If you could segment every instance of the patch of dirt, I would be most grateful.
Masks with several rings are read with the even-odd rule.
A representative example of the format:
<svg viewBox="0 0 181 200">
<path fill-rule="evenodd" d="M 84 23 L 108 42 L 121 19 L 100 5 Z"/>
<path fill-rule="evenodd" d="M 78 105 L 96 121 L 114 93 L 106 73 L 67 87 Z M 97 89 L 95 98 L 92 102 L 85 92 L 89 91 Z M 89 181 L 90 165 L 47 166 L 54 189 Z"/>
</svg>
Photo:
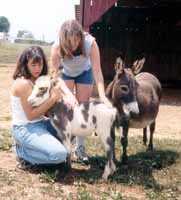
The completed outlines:
<svg viewBox="0 0 181 200">
<path fill-rule="evenodd" d="M 1 82 L 0 87 L 0 121 L 0 128 L 9 128 L 10 126 L 10 107 L 10 89 L 12 82 L 12 76 L 14 68 L 15 65 L 9 64 L 11 65 L 5 65 L 4 67 L 0 67 L 0 78 Z"/>
<path fill-rule="evenodd" d="M 16 161 L 16 157 L 14 153 L 12 152 L 6 151 L 2 151 L 1 153 L 0 151 L 0 156 L 1 160 L 0 165 L 0 169 L 9 170 L 15 170 L 16 168 L 17 163 Z"/>
</svg>

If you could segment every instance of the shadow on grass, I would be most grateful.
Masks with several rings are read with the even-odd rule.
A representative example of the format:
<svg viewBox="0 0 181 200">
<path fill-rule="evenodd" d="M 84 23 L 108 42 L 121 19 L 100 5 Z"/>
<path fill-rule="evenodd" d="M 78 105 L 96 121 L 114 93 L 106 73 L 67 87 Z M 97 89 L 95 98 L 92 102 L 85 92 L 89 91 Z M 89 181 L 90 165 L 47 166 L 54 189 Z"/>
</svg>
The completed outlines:
<svg viewBox="0 0 181 200">
<path fill-rule="evenodd" d="M 114 175 L 109 178 L 109 183 L 122 183 L 128 185 L 133 185 L 135 184 L 142 185 L 146 188 L 152 188 L 158 190 L 162 188 L 155 180 L 153 176 L 153 170 L 161 170 L 165 168 L 174 164 L 180 155 L 174 151 L 166 150 L 163 151 L 155 151 L 151 153 L 149 152 L 140 152 L 134 155 L 129 156 L 129 159 L 127 165 L 124 165 L 119 162 L 116 163 L 117 167 L 117 170 Z M 105 157 L 100 157 L 96 156 L 90 158 L 90 169 L 79 169 L 73 168 L 66 176 L 63 180 L 65 185 L 75 181 L 83 181 L 91 184 L 99 182 L 101 179 L 104 168 L 106 161 Z"/>
<path fill-rule="evenodd" d="M 129 185 L 136 184 L 142 185 L 147 188 L 161 189 L 159 185 L 155 180 L 153 176 L 153 171 L 156 170 L 161 170 L 165 168 L 174 164 L 179 157 L 178 153 L 173 151 L 167 150 L 162 151 L 160 150 L 161 151 L 147 152 L 140 152 L 134 155 L 129 156 L 129 160 L 127 165 L 123 165 L 119 164 L 117 171 L 113 177 L 112 175 L 111 181 L 119 183 L 125 183 Z"/>
</svg>

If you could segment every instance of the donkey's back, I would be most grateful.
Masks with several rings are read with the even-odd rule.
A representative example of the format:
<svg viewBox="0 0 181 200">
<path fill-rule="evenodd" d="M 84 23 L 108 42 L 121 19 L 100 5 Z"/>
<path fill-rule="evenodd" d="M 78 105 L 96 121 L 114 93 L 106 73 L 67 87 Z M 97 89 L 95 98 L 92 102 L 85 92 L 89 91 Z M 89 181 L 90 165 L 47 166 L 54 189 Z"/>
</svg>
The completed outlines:
<svg viewBox="0 0 181 200">
<path fill-rule="evenodd" d="M 135 76 L 136 80 L 140 87 L 148 87 L 155 90 L 160 100 L 161 98 L 161 90 L 162 92 L 160 81 L 152 74 L 147 72 L 143 72 L 141 73 L 140 73 Z"/>
</svg>

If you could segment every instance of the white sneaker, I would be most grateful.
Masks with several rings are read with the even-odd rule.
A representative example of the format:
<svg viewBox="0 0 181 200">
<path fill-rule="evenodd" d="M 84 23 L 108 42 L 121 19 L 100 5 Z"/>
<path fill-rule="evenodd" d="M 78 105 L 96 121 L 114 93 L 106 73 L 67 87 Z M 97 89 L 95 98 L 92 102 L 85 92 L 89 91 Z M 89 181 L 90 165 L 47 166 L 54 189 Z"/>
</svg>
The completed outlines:
<svg viewBox="0 0 181 200">
<path fill-rule="evenodd" d="M 86 164 L 90 163 L 89 162 L 89 157 L 85 152 L 85 147 L 82 145 L 81 145 L 77 147 L 74 153 L 75 159 L 76 157 L 77 162 L 82 162 Z"/>
</svg>

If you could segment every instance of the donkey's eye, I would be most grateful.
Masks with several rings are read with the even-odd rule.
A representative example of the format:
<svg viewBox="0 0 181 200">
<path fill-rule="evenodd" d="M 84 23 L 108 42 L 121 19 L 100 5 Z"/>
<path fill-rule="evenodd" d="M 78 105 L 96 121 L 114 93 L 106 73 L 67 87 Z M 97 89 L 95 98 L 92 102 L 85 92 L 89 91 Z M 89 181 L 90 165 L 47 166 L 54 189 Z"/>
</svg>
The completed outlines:
<svg viewBox="0 0 181 200">
<path fill-rule="evenodd" d="M 36 96 L 38 97 L 42 97 L 47 91 L 48 88 L 46 87 L 40 87 L 38 92 Z"/>
<path fill-rule="evenodd" d="M 129 90 L 128 86 L 124 85 L 120 86 L 120 87 L 123 93 L 127 94 L 128 92 L 129 94 Z"/>
<path fill-rule="evenodd" d="M 47 87 L 41 87 L 40 86 L 39 91 L 46 91 L 47 89 Z"/>
</svg>

